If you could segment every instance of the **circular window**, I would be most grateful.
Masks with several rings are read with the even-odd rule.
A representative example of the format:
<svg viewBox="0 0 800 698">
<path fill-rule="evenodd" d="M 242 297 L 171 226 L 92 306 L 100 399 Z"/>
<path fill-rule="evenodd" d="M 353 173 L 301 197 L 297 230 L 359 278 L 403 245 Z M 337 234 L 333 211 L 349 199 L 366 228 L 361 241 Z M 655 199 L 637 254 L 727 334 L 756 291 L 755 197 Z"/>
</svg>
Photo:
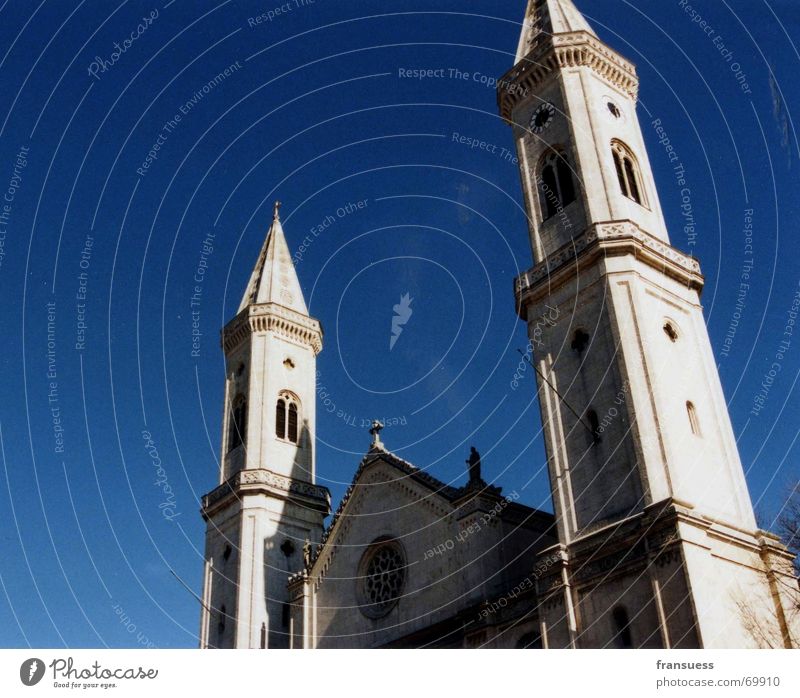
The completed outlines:
<svg viewBox="0 0 800 698">
<path fill-rule="evenodd" d="M 674 343 L 678 340 L 679 336 L 678 332 L 674 324 L 670 321 L 666 321 L 662 328 L 665 334 L 666 334 L 670 341 Z"/>
<path fill-rule="evenodd" d="M 385 616 L 398 602 L 404 587 L 406 562 L 403 550 L 399 543 L 388 539 L 375 541 L 364 554 L 360 562 L 358 575 L 360 604 L 362 612 L 369 617 L 378 618 Z"/>
<path fill-rule="evenodd" d="M 610 96 L 607 95 L 603 97 L 603 101 L 608 114 L 615 120 L 625 121 L 625 115 L 622 109 L 616 100 Z"/>
</svg>

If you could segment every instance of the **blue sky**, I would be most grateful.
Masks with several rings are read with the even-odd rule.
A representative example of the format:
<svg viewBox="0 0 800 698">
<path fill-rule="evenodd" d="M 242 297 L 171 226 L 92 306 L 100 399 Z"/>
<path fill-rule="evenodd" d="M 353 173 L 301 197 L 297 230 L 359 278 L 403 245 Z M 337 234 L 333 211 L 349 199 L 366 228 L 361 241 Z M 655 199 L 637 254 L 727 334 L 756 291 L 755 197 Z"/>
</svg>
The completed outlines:
<svg viewBox="0 0 800 698">
<path fill-rule="evenodd" d="M 533 378 L 510 390 L 526 331 L 513 312 L 512 280 L 532 263 L 516 165 L 502 154 L 512 146 L 510 129 L 498 118 L 489 81 L 511 68 L 525 2 L 395 2 L 294 2 L 26 2 L 11 0 L 0 5 L 0 189 L 12 197 L 0 230 L 0 310 L 5 350 L 0 364 L 2 453 L 0 564 L 0 646 L 192 647 L 197 645 L 203 537 L 198 498 L 216 484 L 223 381 L 218 329 L 234 314 L 271 216 L 272 202 L 280 197 L 285 229 L 311 312 L 324 325 L 326 345 L 318 360 L 320 387 L 348 420 L 318 406 L 318 475 L 338 501 L 370 439 L 363 423 L 376 416 L 401 422 L 384 430 L 386 446 L 448 482 L 462 483 L 470 443 L 482 450 L 485 474 L 532 506 L 551 509 Z M 752 495 L 764 523 L 771 523 L 797 470 L 797 391 L 800 337 L 792 338 L 760 412 L 752 409 L 780 346 L 798 284 L 798 154 L 791 108 L 798 103 L 798 11 L 793 0 L 696 0 L 693 4 L 718 37 L 716 44 L 678 1 L 578 1 L 600 36 L 637 64 L 641 80 L 639 113 L 674 245 L 700 258 L 708 282 L 702 300 Z M 660 119 L 685 168 L 697 236 L 687 235 L 675 173 L 651 121 Z M 390 353 L 392 307 L 408 292 L 414 313 Z M 199 356 L 193 356 L 191 297 L 201 259 L 204 271 L 199 304 Z M 739 326 L 727 352 L 724 343 L 738 302 L 744 264 L 752 266 Z M 154 486 L 156 454 L 174 496 L 175 518 L 163 517 L 164 486 Z M 400 69 L 443 69 L 443 77 L 415 80 L 400 77 Z M 458 144 L 455 133 L 497 145 L 494 153 Z M 752 257 L 743 234 L 746 210 L 753 210 Z M 134 35 L 128 48 L 114 59 L 114 44 Z M 214 251 L 202 255 L 210 234 Z"/>
</svg>

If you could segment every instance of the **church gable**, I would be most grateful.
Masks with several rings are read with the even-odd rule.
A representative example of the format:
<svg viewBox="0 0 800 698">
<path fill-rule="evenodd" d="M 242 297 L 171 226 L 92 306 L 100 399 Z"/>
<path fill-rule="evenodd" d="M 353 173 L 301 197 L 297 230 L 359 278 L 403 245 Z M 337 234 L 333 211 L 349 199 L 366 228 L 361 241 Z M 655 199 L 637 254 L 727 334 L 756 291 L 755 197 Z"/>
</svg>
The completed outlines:
<svg viewBox="0 0 800 698">
<path fill-rule="evenodd" d="M 476 482 L 461 488 L 450 487 L 390 453 L 373 450 L 364 460 L 322 542 L 310 572 L 315 598 L 318 646 L 374 647 L 394 643 L 477 607 L 482 601 L 507 588 L 521 572 L 507 560 L 506 552 L 551 544 L 552 518 L 500 496 L 500 489 Z"/>
<path fill-rule="evenodd" d="M 426 481 L 415 477 L 417 469 L 392 454 L 373 454 L 365 457 L 323 537 L 312 566 L 311 573 L 320 583 L 328 576 L 328 570 L 342 549 L 367 547 L 376 537 L 376 531 L 381 530 L 383 536 L 405 537 L 423 527 L 435 528 L 448 523 L 453 508 L 445 494 L 455 490 L 429 476 Z M 401 469 L 397 467 L 398 462 L 407 466 Z M 396 527 L 393 532 L 387 531 L 390 526 Z"/>
<path fill-rule="evenodd" d="M 396 467 L 391 460 L 378 456 L 361 467 L 350 492 L 331 529 L 312 569 L 316 590 L 317 626 L 321 646 L 341 646 L 335 636 L 347 635 L 346 646 L 363 647 L 378 646 L 415 630 L 429 623 L 429 612 L 440 606 L 448 614 L 447 605 L 456 596 L 457 576 L 448 579 L 443 559 L 435 559 L 429 552 L 454 535 L 453 506 L 441 492 L 414 477 L 415 473 Z"/>
</svg>

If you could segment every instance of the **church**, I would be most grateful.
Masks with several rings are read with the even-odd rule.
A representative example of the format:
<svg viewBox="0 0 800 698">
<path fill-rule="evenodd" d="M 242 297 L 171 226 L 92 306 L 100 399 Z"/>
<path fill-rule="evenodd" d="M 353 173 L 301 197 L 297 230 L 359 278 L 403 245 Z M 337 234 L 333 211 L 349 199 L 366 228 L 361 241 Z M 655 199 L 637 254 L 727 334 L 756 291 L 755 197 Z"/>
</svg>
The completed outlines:
<svg viewBox="0 0 800 698">
<path fill-rule="evenodd" d="M 221 331 L 227 371 L 219 483 L 201 501 L 206 534 L 200 637 L 201 648 L 797 648 L 800 622 L 792 557 L 776 537 L 757 526 L 699 299 L 705 282 L 698 262 L 671 245 L 636 111 L 638 82 L 635 66 L 603 42 L 570 0 L 529 0 L 514 66 L 498 82 L 498 109 L 514 136 L 529 227 L 533 266 L 515 280 L 515 311 L 527 325 L 537 380 L 554 514 L 530 508 L 483 480 L 479 453 L 469 454 L 467 484 L 457 488 L 390 452 L 380 422 L 373 422 L 369 447 L 333 516 L 329 491 L 315 482 L 315 361 L 324 344 L 320 322 L 309 315 L 277 208 L 236 315 Z"/>
</svg>

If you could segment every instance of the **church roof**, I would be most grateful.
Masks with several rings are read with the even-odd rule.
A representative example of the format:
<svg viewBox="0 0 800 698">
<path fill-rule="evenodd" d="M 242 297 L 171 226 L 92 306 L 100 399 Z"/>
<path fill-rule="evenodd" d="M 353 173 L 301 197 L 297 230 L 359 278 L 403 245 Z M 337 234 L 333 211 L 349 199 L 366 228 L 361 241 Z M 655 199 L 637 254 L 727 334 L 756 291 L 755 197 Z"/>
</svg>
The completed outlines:
<svg viewBox="0 0 800 698">
<path fill-rule="evenodd" d="M 348 487 L 321 539 L 314 556 L 315 560 L 322 550 L 347 506 L 350 499 L 357 489 L 357 484 L 363 472 L 369 467 L 379 461 L 389 464 L 422 485 L 451 502 L 456 500 L 464 493 L 464 489 L 450 486 L 407 461 L 381 447 L 372 447 L 361 460 L 351 483 Z"/>
<path fill-rule="evenodd" d="M 284 233 L 279 215 L 280 202 L 276 202 L 272 222 L 239 307 L 239 313 L 251 304 L 275 303 L 281 305 L 304 315 L 308 315 L 308 311 Z"/>
<path fill-rule="evenodd" d="M 538 45 L 541 39 L 557 34 L 584 31 L 596 37 L 596 34 L 587 21 L 571 0 L 529 0 L 528 9 L 515 62 L 519 62 L 532 50 Z"/>
<path fill-rule="evenodd" d="M 481 482 L 477 485 L 469 483 L 459 488 L 449 485 L 386 449 L 381 445 L 373 445 L 362 459 L 329 524 L 324 531 L 319 544 L 313 553 L 311 567 L 313 567 L 334 532 L 352 497 L 356 493 L 361 476 L 369 467 L 379 462 L 385 463 L 393 467 L 412 480 L 424 486 L 434 494 L 443 498 L 449 503 L 456 507 L 460 506 L 459 500 L 480 493 L 496 497 L 500 496 L 501 488 Z M 508 503 L 506 511 L 511 512 L 516 510 L 529 512 L 537 511 L 527 506 L 517 503 Z M 541 516 L 552 519 L 552 514 L 537 512 Z"/>
<path fill-rule="evenodd" d="M 347 510 L 359 487 L 364 487 L 358 483 L 367 470 L 380 463 L 389 465 L 411 480 L 420 484 L 433 494 L 444 499 L 453 511 L 457 510 L 469 499 L 478 495 L 485 495 L 499 500 L 501 496 L 501 488 L 480 481 L 459 487 L 449 485 L 386 449 L 378 439 L 362 459 L 329 524 L 324 531 L 319 543 L 313 547 L 309 562 L 303 571 L 293 576 L 290 581 L 301 578 L 310 573 L 319 563 L 323 564 L 322 575 L 330 561 L 330 555 L 324 556 L 325 551 L 330 549 L 334 554 L 337 547 L 336 539 L 341 524 L 346 524 Z M 503 511 L 502 518 L 510 517 L 517 527 L 521 526 L 532 525 L 549 529 L 555 527 L 553 515 L 507 499 Z"/>
</svg>

